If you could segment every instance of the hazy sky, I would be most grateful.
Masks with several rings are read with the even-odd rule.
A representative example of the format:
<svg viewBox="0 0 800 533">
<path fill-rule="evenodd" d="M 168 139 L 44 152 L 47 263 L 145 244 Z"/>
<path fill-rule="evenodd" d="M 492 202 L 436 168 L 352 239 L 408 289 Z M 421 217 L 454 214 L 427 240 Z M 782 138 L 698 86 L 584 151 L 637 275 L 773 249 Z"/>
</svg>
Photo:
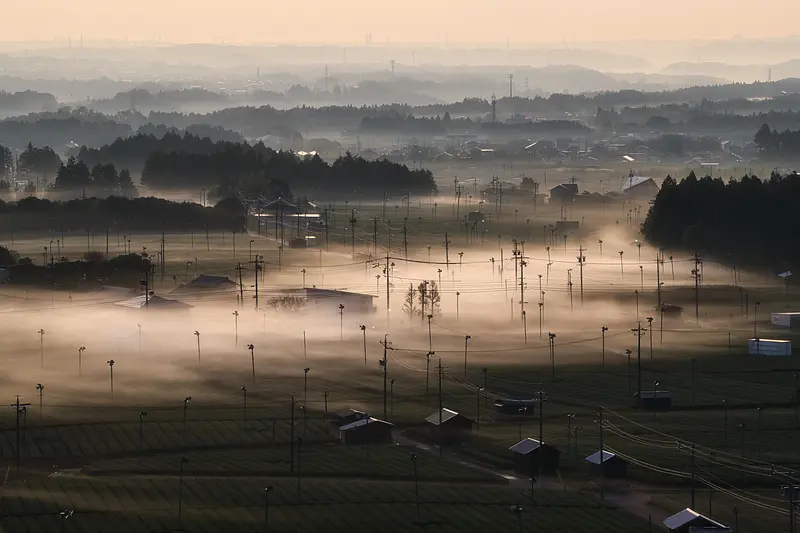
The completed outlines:
<svg viewBox="0 0 800 533">
<path fill-rule="evenodd" d="M 270 42 L 362 44 L 368 31 L 372 33 L 374 43 L 428 42 L 472 42 L 553 42 L 617 41 L 627 39 L 697 39 L 796 35 L 800 9 L 800 2 L 788 0 L 564 0 L 502 0 L 478 2 L 474 0 L 407 0 L 396 2 L 368 0 L 300 0 L 275 2 L 271 0 L 139 0 L 128 2 L 117 0 L 25 0 L 4 2 L 3 14 L 4 26 L 0 40 L 39 40 L 66 39 L 69 34 L 76 41 L 82 32 L 85 39 L 154 40 L 185 42 Z"/>
</svg>

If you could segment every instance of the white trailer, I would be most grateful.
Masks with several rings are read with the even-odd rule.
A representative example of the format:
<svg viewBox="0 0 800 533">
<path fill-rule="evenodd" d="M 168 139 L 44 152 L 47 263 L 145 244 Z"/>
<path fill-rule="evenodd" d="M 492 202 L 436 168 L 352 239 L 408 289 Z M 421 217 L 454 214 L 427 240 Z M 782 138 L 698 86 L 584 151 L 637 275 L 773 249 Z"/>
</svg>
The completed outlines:
<svg viewBox="0 0 800 533">
<path fill-rule="evenodd" d="M 800 328 L 800 312 L 788 312 L 786 313 L 771 313 L 771 325 L 779 327 L 796 328 Z"/>
<path fill-rule="evenodd" d="M 748 354 L 752 355 L 773 356 L 788 356 L 792 355 L 791 346 L 791 341 L 786 340 L 764 339 L 748 339 Z"/>
</svg>

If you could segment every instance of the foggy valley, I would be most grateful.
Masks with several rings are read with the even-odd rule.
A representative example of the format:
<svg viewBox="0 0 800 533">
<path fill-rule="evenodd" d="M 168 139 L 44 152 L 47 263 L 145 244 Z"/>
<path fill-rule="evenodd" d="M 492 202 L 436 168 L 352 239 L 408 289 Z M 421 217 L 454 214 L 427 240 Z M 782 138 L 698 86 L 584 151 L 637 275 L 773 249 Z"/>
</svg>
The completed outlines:
<svg viewBox="0 0 800 533">
<path fill-rule="evenodd" d="M 0 530 L 10 532 L 297 531 L 737 532 L 796 531 L 800 481 L 800 368 L 791 349 L 800 325 L 797 287 L 800 181 L 800 57 L 795 36 L 770 1 L 736 15 L 720 12 L 717 27 L 694 37 L 695 20 L 678 30 L 664 5 L 632 12 L 627 0 L 597 7 L 556 5 L 548 15 L 521 4 L 504 28 L 496 11 L 466 16 L 478 6 L 410 5 L 392 13 L 310 2 L 270 9 L 241 0 L 218 12 L 206 4 L 155 6 L 145 0 L 125 16 L 78 1 L 70 9 L 38 0 L 11 8 L 11 28 L 0 44 L 0 306 L 2 325 L 0 393 L 8 404 L 0 413 Z M 428 12 L 413 25 L 408 17 L 424 6 Z M 31 24 L 32 8 L 44 11 L 40 25 Z M 720 7 L 712 1 L 693 16 Z M 149 26 L 139 18 L 153 7 Z"/>
</svg>

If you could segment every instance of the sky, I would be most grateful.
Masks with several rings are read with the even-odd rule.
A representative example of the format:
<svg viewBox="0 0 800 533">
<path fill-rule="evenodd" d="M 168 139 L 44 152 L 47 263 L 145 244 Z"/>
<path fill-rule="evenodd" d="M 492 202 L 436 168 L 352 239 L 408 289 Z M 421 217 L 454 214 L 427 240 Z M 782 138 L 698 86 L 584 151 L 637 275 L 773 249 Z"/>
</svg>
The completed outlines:
<svg viewBox="0 0 800 533">
<path fill-rule="evenodd" d="M 369 32 L 374 43 L 506 43 L 555 43 L 608 42 L 626 40 L 695 40 L 774 37 L 796 34 L 800 3 L 786 0 L 677 0 L 664 1 L 640 0 L 499 0 L 478 2 L 474 0 L 407 0 L 392 3 L 379 0 L 298 0 L 277 2 L 271 0 L 138 0 L 130 3 L 117 0 L 27 0 L 20 2 L 6 2 L 3 11 L 4 26 L 0 41 L 35 41 L 84 37 L 88 41 L 102 39 L 176 42 L 241 43 L 331 43 L 353 45 L 363 44 Z"/>
</svg>

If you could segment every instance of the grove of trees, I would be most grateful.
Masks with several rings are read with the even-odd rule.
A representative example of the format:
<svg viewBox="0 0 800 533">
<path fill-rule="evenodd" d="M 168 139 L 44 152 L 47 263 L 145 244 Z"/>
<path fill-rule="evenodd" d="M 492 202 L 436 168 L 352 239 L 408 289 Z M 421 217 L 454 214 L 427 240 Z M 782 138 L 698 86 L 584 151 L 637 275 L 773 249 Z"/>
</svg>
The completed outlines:
<svg viewBox="0 0 800 533">
<path fill-rule="evenodd" d="M 28 143 L 27 148 L 20 154 L 19 158 L 18 167 L 20 171 L 25 171 L 37 175 L 52 176 L 58 171 L 62 163 L 60 158 L 53 149 L 48 146 L 42 148 L 34 147 L 32 143 Z"/>
<path fill-rule="evenodd" d="M 800 200 L 800 177 L 795 173 L 784 175 L 774 173 L 765 181 L 751 174 L 726 183 L 720 178 L 703 177 L 699 179 L 693 173 L 679 182 L 668 176 L 661 187 L 642 226 L 643 235 L 656 246 L 680 247 L 693 251 L 704 252 L 716 257 L 732 260 L 739 264 L 752 264 L 769 265 L 781 271 L 800 262 L 800 248 L 793 246 L 800 232 L 800 221 L 795 210 Z"/>
<path fill-rule="evenodd" d="M 411 170 L 406 166 L 386 161 L 367 161 L 348 153 L 330 164 L 317 157 L 303 159 L 291 152 L 276 152 L 260 144 L 253 147 L 246 144 L 225 144 L 222 150 L 210 153 L 156 152 L 149 157 L 142 173 L 142 184 L 155 189 L 194 188 L 214 188 L 218 197 L 224 197 L 240 191 L 253 196 L 262 195 L 270 199 L 280 196 L 287 197 L 287 188 L 297 194 L 309 194 L 321 191 L 351 195 L 356 193 L 364 196 L 405 193 L 427 193 L 437 190 L 432 173 L 427 170 Z"/>
<path fill-rule="evenodd" d="M 800 129 L 794 131 L 787 129 L 781 132 L 770 128 L 768 124 L 763 124 L 754 137 L 754 141 L 760 150 L 764 155 L 776 157 L 788 157 L 797 158 L 800 153 Z"/>
<path fill-rule="evenodd" d="M 118 172 L 114 164 L 97 164 L 90 170 L 84 162 L 70 157 L 66 164 L 61 164 L 56 174 L 55 189 L 62 191 L 75 191 L 80 190 L 86 194 L 94 196 L 108 195 L 125 196 L 135 196 L 137 191 L 128 170 L 124 169 Z"/>
</svg>

